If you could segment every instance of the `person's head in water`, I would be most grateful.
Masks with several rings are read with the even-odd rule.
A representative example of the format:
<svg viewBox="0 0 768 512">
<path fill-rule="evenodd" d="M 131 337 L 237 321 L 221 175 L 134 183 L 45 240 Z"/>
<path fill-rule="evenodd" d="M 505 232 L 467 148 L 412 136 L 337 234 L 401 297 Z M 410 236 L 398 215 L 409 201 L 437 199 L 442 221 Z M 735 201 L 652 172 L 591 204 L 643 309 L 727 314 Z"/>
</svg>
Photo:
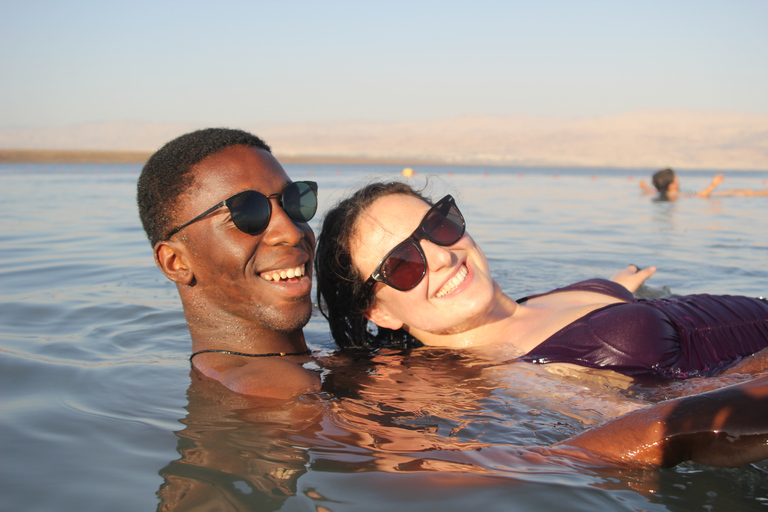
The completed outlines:
<svg viewBox="0 0 768 512">
<path fill-rule="evenodd" d="M 414 338 L 427 345 L 436 343 L 446 333 L 464 332 L 485 312 L 494 308 L 498 287 L 491 277 L 486 257 L 466 232 L 463 218 L 452 197 L 447 196 L 433 205 L 405 183 L 372 183 L 328 211 L 318 241 L 316 264 L 318 302 L 322 312 L 328 318 L 334 338 L 342 348 L 352 347 L 413 346 Z M 374 333 L 367 331 L 369 320 L 377 326 Z"/>
<path fill-rule="evenodd" d="M 310 274 L 314 235 L 306 222 L 290 218 L 281 207 L 261 198 L 262 203 L 272 210 L 261 233 L 247 233 L 238 228 L 230 204 L 217 209 L 190 225 L 185 225 L 209 208 L 249 189 L 265 196 L 282 193 L 291 181 L 271 154 L 269 146 L 256 136 L 240 130 L 211 128 L 184 135 L 166 144 L 146 163 L 138 182 L 138 199 L 140 215 L 149 239 L 155 248 L 157 263 L 171 280 L 194 290 L 197 297 L 216 304 L 229 313 L 244 318 L 261 317 L 264 325 L 280 333 L 300 330 L 307 322 L 311 312 L 309 280 L 304 280 L 303 292 L 298 296 L 293 292 L 282 298 L 275 297 L 276 285 L 290 273 L 295 281 Z M 275 234 L 280 238 L 287 238 L 294 254 L 286 258 L 284 247 L 269 243 L 270 236 Z"/>
<path fill-rule="evenodd" d="M 665 168 L 654 173 L 652 177 L 652 183 L 661 195 L 665 196 L 677 191 L 675 186 L 677 182 L 677 177 L 674 171 L 670 168 Z"/>
<path fill-rule="evenodd" d="M 285 359 L 260 359 L 271 354 L 290 354 L 307 352 L 302 330 L 311 316 L 311 279 L 314 250 L 314 234 L 308 224 L 317 207 L 317 185 L 313 182 L 292 182 L 263 140 L 245 131 L 220 128 L 211 128 L 183 135 L 167 144 L 149 159 L 138 181 L 137 199 L 142 223 L 153 248 L 157 267 L 177 285 L 192 339 L 195 369 L 235 390 L 249 394 L 270 394 L 275 386 L 289 385 L 290 377 L 279 383 L 272 372 L 281 371 L 287 376 L 293 368 L 284 369 L 285 364 L 296 366 L 300 380 L 305 370 Z M 269 382 L 260 382 L 257 373 Z M 252 365 L 260 368 L 246 372 Z M 232 354 L 248 354 L 257 358 Z"/>
<path fill-rule="evenodd" d="M 420 346 L 419 342 L 402 330 L 379 329 L 375 335 L 368 330 L 369 321 L 366 315 L 375 297 L 365 285 L 367 277 L 362 276 L 353 263 L 351 249 L 358 220 L 374 201 L 384 196 L 395 194 L 412 196 L 424 201 L 429 201 L 407 184 L 400 182 L 370 184 L 339 203 L 326 213 L 316 249 L 316 260 L 317 300 L 322 314 L 328 319 L 332 335 L 342 348 L 373 348 L 381 346 L 399 347 Z"/>
</svg>

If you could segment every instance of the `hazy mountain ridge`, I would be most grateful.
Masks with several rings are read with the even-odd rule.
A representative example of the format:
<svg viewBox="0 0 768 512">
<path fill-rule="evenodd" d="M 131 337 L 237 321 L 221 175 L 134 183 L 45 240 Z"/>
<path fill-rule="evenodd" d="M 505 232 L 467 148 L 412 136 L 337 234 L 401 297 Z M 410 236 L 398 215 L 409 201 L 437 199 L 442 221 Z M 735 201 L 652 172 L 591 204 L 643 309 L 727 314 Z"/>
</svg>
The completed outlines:
<svg viewBox="0 0 768 512">
<path fill-rule="evenodd" d="M 371 122 L 355 121 L 303 124 L 254 124 L 238 126 L 265 138 L 278 156 L 299 158 L 303 157 L 405 160 L 477 164 L 643 167 L 659 167 L 768 170 L 768 115 L 718 111 L 644 110 L 614 116 L 594 117 L 469 116 L 422 122 Z M 204 126 L 190 123 L 101 122 L 37 129 L 0 129 L 0 149 L 53 149 L 117 151 L 153 151 L 175 136 Z"/>
</svg>

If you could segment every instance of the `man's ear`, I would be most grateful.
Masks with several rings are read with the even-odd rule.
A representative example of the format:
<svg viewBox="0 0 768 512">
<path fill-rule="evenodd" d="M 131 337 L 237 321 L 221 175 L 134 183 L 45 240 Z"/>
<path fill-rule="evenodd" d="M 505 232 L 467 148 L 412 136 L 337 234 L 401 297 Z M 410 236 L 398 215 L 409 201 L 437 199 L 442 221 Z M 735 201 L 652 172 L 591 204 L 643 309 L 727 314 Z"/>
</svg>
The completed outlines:
<svg viewBox="0 0 768 512">
<path fill-rule="evenodd" d="M 404 324 L 375 302 L 365 314 L 366 318 L 376 324 L 377 326 L 393 330 L 400 329 Z"/>
<path fill-rule="evenodd" d="M 173 241 L 160 241 L 155 245 L 154 250 L 155 262 L 168 279 L 180 285 L 190 285 L 194 280 L 194 274 L 187 261 L 185 248 L 181 243 Z"/>
</svg>

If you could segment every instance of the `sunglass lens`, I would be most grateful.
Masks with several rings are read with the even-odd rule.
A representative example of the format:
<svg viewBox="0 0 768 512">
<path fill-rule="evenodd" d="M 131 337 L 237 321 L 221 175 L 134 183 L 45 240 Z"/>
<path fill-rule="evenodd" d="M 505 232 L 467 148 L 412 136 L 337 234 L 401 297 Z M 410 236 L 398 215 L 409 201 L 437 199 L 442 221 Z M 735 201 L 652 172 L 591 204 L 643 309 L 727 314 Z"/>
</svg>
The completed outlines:
<svg viewBox="0 0 768 512">
<path fill-rule="evenodd" d="M 317 201 L 317 194 L 310 184 L 305 182 L 295 182 L 288 185 L 283 192 L 283 205 L 286 212 L 294 221 L 301 222 L 307 222 L 312 219 L 316 212 L 318 204 Z"/>
<path fill-rule="evenodd" d="M 461 216 L 456 207 L 449 202 L 431 211 L 423 224 L 424 231 L 434 243 L 444 246 L 452 245 L 460 239 L 464 232 L 464 224 Z"/>
<path fill-rule="evenodd" d="M 401 291 L 406 291 L 412 289 L 420 282 L 426 271 L 426 263 L 421 254 L 411 241 L 407 241 L 402 244 L 388 256 L 381 269 L 381 271 L 386 283 L 392 287 Z"/>
<path fill-rule="evenodd" d="M 269 201 L 265 196 L 255 191 L 246 191 L 231 198 L 228 205 L 232 220 L 236 227 L 245 233 L 254 235 L 260 233 L 266 228 L 270 218 L 271 211 Z"/>
</svg>

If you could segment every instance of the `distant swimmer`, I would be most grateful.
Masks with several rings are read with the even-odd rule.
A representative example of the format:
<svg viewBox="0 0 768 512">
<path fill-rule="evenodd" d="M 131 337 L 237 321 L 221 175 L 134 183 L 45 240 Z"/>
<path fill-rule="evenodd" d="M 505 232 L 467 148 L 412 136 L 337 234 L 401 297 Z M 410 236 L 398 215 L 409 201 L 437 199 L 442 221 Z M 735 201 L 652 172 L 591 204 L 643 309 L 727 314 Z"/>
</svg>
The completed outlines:
<svg viewBox="0 0 768 512">
<path fill-rule="evenodd" d="M 652 182 L 656 190 L 650 187 L 645 180 L 641 180 L 639 184 L 643 191 L 650 194 L 658 194 L 657 200 L 668 201 L 675 201 L 680 197 L 700 197 L 704 198 L 724 196 L 768 196 L 768 189 L 761 190 L 741 189 L 732 189 L 715 192 L 715 190 L 724 180 L 723 174 L 717 174 L 706 188 L 698 192 L 684 192 L 680 190 L 679 178 L 671 168 L 665 168 L 654 173 L 652 177 Z"/>
</svg>

